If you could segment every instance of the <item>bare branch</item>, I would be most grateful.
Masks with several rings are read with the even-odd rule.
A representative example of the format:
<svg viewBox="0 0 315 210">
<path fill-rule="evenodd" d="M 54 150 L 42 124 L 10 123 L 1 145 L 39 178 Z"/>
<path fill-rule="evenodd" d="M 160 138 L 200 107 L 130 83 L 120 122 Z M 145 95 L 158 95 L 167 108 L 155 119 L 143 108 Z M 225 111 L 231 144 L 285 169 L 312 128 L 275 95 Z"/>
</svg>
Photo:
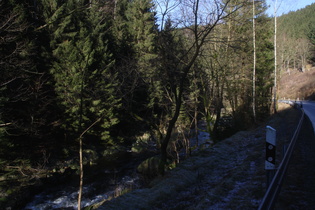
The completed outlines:
<svg viewBox="0 0 315 210">
<path fill-rule="evenodd" d="M 1 125 L 0 123 L 0 127 L 6 127 L 13 124 L 14 123 L 2 123 Z"/>
</svg>

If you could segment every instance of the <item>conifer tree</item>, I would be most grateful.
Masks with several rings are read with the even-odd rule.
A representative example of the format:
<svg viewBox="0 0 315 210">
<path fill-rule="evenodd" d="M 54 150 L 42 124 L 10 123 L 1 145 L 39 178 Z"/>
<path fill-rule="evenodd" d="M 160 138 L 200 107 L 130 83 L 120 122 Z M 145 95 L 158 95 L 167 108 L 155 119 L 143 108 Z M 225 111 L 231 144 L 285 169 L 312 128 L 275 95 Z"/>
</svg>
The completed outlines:
<svg viewBox="0 0 315 210">
<path fill-rule="evenodd" d="M 125 135 L 133 135 L 146 129 L 148 129 L 152 115 L 151 108 L 149 105 L 151 96 L 149 95 L 155 91 L 154 89 L 152 79 L 156 68 L 155 61 L 157 57 L 156 52 L 156 37 L 157 33 L 155 23 L 154 13 L 152 9 L 153 4 L 148 0 L 139 0 L 129 1 L 123 0 L 116 3 L 112 29 L 115 40 L 115 70 L 118 74 L 119 84 L 119 88 L 121 92 L 123 105 L 122 110 L 123 115 L 125 116 L 122 123 L 126 125 L 122 128 Z"/>
<path fill-rule="evenodd" d="M 273 81 L 272 82 L 273 76 L 273 45 L 271 41 L 272 33 L 271 25 L 270 23 L 271 19 L 264 15 L 260 15 L 256 20 L 257 24 L 256 31 L 257 37 L 256 35 L 257 47 L 257 66 L 256 70 L 257 74 L 256 84 L 257 88 L 256 92 L 257 110 L 257 115 L 258 119 L 262 119 L 268 116 L 271 105 L 270 100 L 268 100 L 271 96 Z"/>
<path fill-rule="evenodd" d="M 49 18 L 56 16 L 50 28 L 52 35 L 51 47 L 53 50 L 53 56 L 54 60 L 51 71 L 55 81 L 55 89 L 61 106 L 64 111 L 64 120 L 63 124 L 66 132 L 79 139 L 80 175 L 80 180 L 78 200 L 78 209 L 81 209 L 81 205 L 83 182 L 83 135 L 88 134 L 93 135 L 105 141 L 107 145 L 116 145 L 110 133 L 113 126 L 119 122 L 117 115 L 117 110 L 120 105 L 120 101 L 117 97 L 115 86 L 116 86 L 116 75 L 112 72 L 112 68 L 114 61 L 108 47 L 111 36 L 109 32 L 109 22 L 102 10 L 102 5 L 88 3 L 72 0 L 74 1 L 68 1 L 54 8 L 55 12 Z"/>
<path fill-rule="evenodd" d="M 169 17 L 166 21 L 164 29 L 159 33 L 158 46 L 159 55 L 157 65 L 158 63 L 158 68 L 155 72 L 154 81 L 155 90 L 157 91 L 152 92 L 151 99 L 157 103 L 156 105 L 164 110 L 165 117 L 169 117 L 172 111 L 172 102 L 176 89 L 179 84 L 180 72 L 178 67 L 180 63 L 179 57 L 183 56 L 182 53 L 184 49 L 183 48 L 184 43 L 181 39 L 181 33 L 176 33 L 176 29 L 172 25 L 171 20 Z"/>
<path fill-rule="evenodd" d="M 155 24 L 155 20 L 154 13 L 152 10 L 154 4 L 149 0 L 134 0 L 129 3 L 128 8 L 126 11 L 126 17 L 128 21 L 128 30 L 131 37 L 133 49 L 135 53 L 137 61 L 137 68 L 138 70 L 144 78 L 146 80 L 151 77 L 154 70 L 154 66 L 150 65 L 156 57 L 155 48 L 155 44 L 157 28 Z"/>
<path fill-rule="evenodd" d="M 65 124 L 66 130 L 78 135 L 95 120 L 101 118 L 99 125 L 100 128 L 89 131 L 90 133 L 99 134 L 103 140 L 110 140 L 110 128 L 119 122 L 115 113 L 119 105 L 119 99 L 116 98 L 115 89 L 116 82 L 115 75 L 110 71 L 114 61 L 108 48 L 110 36 L 108 29 L 108 23 L 99 11 L 98 5 L 85 5 L 83 1 L 68 1 L 56 9 L 56 13 L 64 9 L 62 14 L 53 14 L 59 16 L 59 20 L 53 31 L 53 35 L 51 45 L 53 49 L 54 62 L 51 71 L 55 80 L 55 89 L 58 95 L 60 103 L 64 110 L 65 114 Z M 65 11 L 67 15 L 64 15 Z"/>
<path fill-rule="evenodd" d="M 23 1 L 12 1 L 0 2 L 1 13 L 0 22 L 0 56 L 1 80 L 0 78 L 1 104 L 2 108 L 0 113 L 3 123 L 9 123 L 15 135 L 25 135 L 35 137 L 39 137 L 45 135 L 43 129 L 53 117 L 49 116 L 52 112 L 47 109 L 51 101 L 49 87 L 48 83 L 49 77 L 48 73 L 42 68 L 40 51 L 40 47 L 38 41 L 39 34 L 33 30 L 36 23 L 31 10 L 29 11 L 27 2 Z"/>
</svg>

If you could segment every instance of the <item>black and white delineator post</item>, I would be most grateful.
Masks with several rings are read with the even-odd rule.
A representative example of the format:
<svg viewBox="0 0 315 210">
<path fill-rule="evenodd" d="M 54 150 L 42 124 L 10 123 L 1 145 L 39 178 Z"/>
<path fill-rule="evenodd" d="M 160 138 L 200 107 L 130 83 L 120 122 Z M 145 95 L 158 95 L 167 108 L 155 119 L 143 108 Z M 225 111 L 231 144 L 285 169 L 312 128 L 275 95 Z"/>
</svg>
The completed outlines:
<svg viewBox="0 0 315 210">
<path fill-rule="evenodd" d="M 275 165 L 276 147 L 276 130 L 273 128 L 269 126 L 267 126 L 266 129 L 266 152 L 265 169 L 268 170 L 273 170 L 275 169 Z"/>
<path fill-rule="evenodd" d="M 276 166 L 275 168 L 276 150 L 276 130 L 273 128 L 269 126 L 267 126 L 266 129 L 266 152 L 265 167 L 267 178 L 267 188 L 268 188 L 275 174 Z"/>
</svg>

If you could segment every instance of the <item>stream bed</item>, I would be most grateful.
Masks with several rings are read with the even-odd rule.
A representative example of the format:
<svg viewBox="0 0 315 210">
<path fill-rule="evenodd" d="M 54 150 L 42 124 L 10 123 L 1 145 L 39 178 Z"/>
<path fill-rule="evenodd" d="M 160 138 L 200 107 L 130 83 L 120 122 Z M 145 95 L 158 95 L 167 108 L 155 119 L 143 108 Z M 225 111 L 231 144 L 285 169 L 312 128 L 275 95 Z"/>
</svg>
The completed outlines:
<svg viewBox="0 0 315 210">
<path fill-rule="evenodd" d="M 117 155 L 116 160 L 100 160 L 97 166 L 87 167 L 84 170 L 84 175 L 83 192 L 81 204 L 82 207 L 86 207 L 91 205 L 113 197 L 116 197 L 126 192 L 141 187 L 141 180 L 138 173 L 136 171 L 136 166 L 146 157 L 145 155 L 140 157 L 130 153 L 125 153 L 122 155 Z M 75 175 L 70 177 L 69 181 L 62 183 L 58 183 L 54 186 L 50 186 L 46 189 L 33 197 L 32 201 L 27 204 L 23 210 L 68 209 L 77 209 L 77 205 L 79 186 L 79 175 Z"/>
<path fill-rule="evenodd" d="M 28 203 L 24 209 L 29 210 L 67 209 L 77 209 L 78 190 L 78 186 L 68 186 L 61 189 L 58 187 L 45 191 L 37 195 L 35 195 L 32 202 Z M 138 177 L 125 176 L 114 186 L 106 186 L 102 183 L 95 183 L 89 184 L 83 187 L 83 195 L 81 205 L 82 207 L 86 207 L 93 204 L 100 202 L 111 197 L 117 196 L 127 190 L 138 187 Z"/>
<path fill-rule="evenodd" d="M 116 197 L 131 190 L 143 187 L 143 182 L 136 170 L 137 167 L 141 162 L 155 154 L 135 154 L 131 152 L 124 152 L 126 153 L 119 154 L 110 159 L 101 159 L 96 166 L 84 168 L 84 175 L 83 192 L 81 204 L 82 207 L 86 207 L 110 198 Z M 24 210 L 37 210 L 60 209 L 77 209 L 77 205 L 79 186 L 79 177 L 77 175 L 71 177 L 71 179 L 65 183 L 56 183 L 54 187 L 49 187 L 40 193 L 34 196 L 32 200 L 24 208 Z M 209 146 L 211 142 L 209 133 L 205 131 L 206 127 L 205 122 L 200 122 L 198 126 L 200 130 L 198 132 L 198 138 L 192 137 L 189 141 L 190 146 L 197 146 L 197 148 L 201 145 Z"/>
</svg>

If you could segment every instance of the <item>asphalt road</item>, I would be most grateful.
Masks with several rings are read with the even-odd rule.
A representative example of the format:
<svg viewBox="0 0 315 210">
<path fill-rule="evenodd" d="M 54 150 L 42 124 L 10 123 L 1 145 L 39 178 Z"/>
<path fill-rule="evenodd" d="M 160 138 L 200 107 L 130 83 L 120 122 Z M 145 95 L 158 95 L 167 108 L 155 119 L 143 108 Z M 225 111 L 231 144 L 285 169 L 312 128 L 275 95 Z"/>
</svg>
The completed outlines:
<svg viewBox="0 0 315 210">
<path fill-rule="evenodd" d="M 303 124 L 299 135 L 297 140 L 297 144 L 292 156 L 284 182 L 280 192 L 279 197 L 275 209 L 279 210 L 298 209 L 308 210 L 315 209 L 315 164 L 315 137 L 314 133 L 315 109 L 315 103 L 313 102 L 303 101 L 303 106 L 304 110 L 308 117 L 309 118 L 304 118 Z"/>
<path fill-rule="evenodd" d="M 313 101 L 302 101 L 304 111 L 306 115 L 307 115 L 311 122 L 312 123 L 314 132 L 315 132 L 315 102 Z"/>
</svg>

